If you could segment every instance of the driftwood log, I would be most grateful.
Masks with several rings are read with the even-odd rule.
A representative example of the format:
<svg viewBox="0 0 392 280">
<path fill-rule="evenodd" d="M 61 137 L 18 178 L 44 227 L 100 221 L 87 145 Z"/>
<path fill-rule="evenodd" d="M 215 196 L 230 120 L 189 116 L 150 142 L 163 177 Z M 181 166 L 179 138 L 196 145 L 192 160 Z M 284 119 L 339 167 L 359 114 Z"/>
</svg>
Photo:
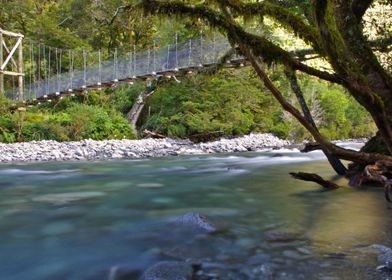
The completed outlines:
<svg viewBox="0 0 392 280">
<path fill-rule="evenodd" d="M 166 136 L 155 132 L 150 131 L 146 129 L 143 132 L 143 137 L 150 138 L 162 139 L 166 138 Z"/>
<path fill-rule="evenodd" d="M 305 181 L 309 181 L 314 182 L 324 187 L 324 190 L 334 190 L 340 188 L 340 186 L 330 181 L 328 181 L 324 179 L 320 176 L 316 174 L 312 173 L 297 172 L 297 173 L 292 172 L 290 174 L 293 178 Z"/>
</svg>

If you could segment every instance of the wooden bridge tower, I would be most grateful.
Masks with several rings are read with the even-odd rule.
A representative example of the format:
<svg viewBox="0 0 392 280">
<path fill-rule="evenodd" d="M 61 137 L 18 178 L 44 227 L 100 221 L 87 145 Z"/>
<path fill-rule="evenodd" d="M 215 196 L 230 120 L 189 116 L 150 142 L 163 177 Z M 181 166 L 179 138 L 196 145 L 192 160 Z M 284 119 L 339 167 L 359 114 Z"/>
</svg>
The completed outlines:
<svg viewBox="0 0 392 280">
<path fill-rule="evenodd" d="M 17 33 L 6 31 L 0 28 L 0 95 L 4 96 L 4 78 L 6 75 L 11 76 L 18 76 L 18 100 L 23 102 L 23 79 L 24 75 L 23 70 L 23 47 L 22 43 L 24 35 Z M 18 72 L 11 71 L 7 71 L 7 66 L 11 60 Z M 7 46 L 12 43 L 12 49 Z M 17 60 L 16 62 L 13 55 L 17 56 Z M 16 40 L 12 40 L 13 37 Z M 17 51 L 17 55 L 15 54 Z"/>
</svg>

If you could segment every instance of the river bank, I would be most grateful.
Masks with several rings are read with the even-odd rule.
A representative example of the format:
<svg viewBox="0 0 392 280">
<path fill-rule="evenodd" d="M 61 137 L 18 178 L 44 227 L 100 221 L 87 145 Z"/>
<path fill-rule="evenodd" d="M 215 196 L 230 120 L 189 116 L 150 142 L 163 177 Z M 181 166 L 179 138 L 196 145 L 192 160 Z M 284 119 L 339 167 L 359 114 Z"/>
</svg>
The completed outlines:
<svg viewBox="0 0 392 280">
<path fill-rule="evenodd" d="M 291 145 L 291 142 L 280 139 L 271 134 L 251 134 L 231 139 L 221 139 L 217 141 L 195 144 L 188 140 L 182 140 L 166 138 L 162 139 L 120 140 L 107 140 L 101 141 L 89 140 L 85 140 L 77 142 L 60 142 L 47 140 L 8 144 L 0 143 L 0 163 L 25 162 L 71 161 L 83 161 L 113 159 L 132 159 L 152 157 L 157 157 L 181 155 L 204 154 L 231 152 L 237 152 L 256 151 L 269 148 L 273 149 L 285 147 Z"/>
</svg>

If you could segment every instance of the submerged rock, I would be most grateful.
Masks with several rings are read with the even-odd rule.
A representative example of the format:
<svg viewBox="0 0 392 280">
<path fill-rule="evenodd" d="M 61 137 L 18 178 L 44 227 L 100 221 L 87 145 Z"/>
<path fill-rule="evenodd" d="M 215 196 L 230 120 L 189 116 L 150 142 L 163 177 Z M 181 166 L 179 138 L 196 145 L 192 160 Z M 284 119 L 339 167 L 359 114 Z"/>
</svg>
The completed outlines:
<svg viewBox="0 0 392 280">
<path fill-rule="evenodd" d="M 297 240 L 299 240 L 299 238 L 297 234 L 289 232 L 277 231 L 270 231 L 265 233 L 265 239 L 270 242 L 289 242 Z"/>
<path fill-rule="evenodd" d="M 194 231 L 199 232 L 213 233 L 217 231 L 217 230 L 216 226 L 205 217 L 196 212 L 192 212 L 184 215 L 178 218 L 172 222 L 172 225 L 185 229 Z"/>
<path fill-rule="evenodd" d="M 184 262 L 170 261 L 162 261 L 147 269 L 139 280 L 191 280 L 193 275 L 193 270 L 192 265 Z"/>
<path fill-rule="evenodd" d="M 115 266 L 111 268 L 109 272 L 108 280 L 128 280 L 137 279 L 140 277 L 141 273 L 142 272 L 138 269 L 134 267 L 120 266 Z"/>
</svg>

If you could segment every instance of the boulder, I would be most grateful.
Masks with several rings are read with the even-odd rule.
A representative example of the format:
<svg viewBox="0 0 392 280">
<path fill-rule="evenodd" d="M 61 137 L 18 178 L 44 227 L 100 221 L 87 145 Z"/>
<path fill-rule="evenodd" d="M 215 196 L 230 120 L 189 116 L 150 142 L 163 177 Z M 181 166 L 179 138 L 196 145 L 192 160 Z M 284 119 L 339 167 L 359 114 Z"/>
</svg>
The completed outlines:
<svg viewBox="0 0 392 280">
<path fill-rule="evenodd" d="M 371 245 L 370 247 L 377 250 L 381 253 L 378 257 L 378 261 L 382 263 L 385 267 L 386 269 L 391 270 L 392 270 L 392 249 L 383 245 L 377 244 L 373 244 L 375 245 Z"/>
</svg>

